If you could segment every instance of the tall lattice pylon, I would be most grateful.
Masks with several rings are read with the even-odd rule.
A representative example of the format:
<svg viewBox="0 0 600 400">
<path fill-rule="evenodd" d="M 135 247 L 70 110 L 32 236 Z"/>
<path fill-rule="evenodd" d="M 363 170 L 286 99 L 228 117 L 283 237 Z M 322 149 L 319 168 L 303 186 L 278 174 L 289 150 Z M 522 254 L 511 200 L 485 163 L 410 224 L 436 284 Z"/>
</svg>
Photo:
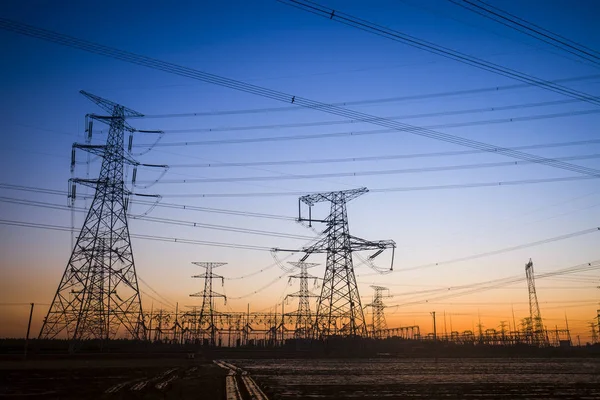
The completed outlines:
<svg viewBox="0 0 600 400">
<path fill-rule="evenodd" d="M 531 258 L 525 267 L 528 286 L 530 316 L 528 322 L 527 332 L 530 336 L 533 344 L 540 346 L 548 345 L 548 340 L 546 336 L 536 293 L 533 263 Z"/>
<path fill-rule="evenodd" d="M 382 339 L 384 331 L 387 327 L 384 311 L 386 307 L 382 299 L 386 297 L 391 297 L 389 294 L 389 289 L 385 287 L 376 285 L 373 285 L 370 287 L 374 289 L 374 293 L 372 302 L 366 306 L 372 308 L 372 336 L 377 339 Z"/>
<path fill-rule="evenodd" d="M 216 312 L 214 301 L 215 298 L 222 298 L 226 301 L 226 295 L 213 291 L 213 279 L 221 279 L 222 285 L 224 284 L 224 278 L 221 276 L 213 273 L 213 269 L 228 264 L 223 262 L 192 262 L 196 265 L 206 269 L 206 272 L 202 274 L 191 276 L 194 278 L 204 278 L 204 291 L 189 295 L 192 297 L 202 297 L 202 306 L 198 320 L 199 326 L 202 331 L 208 332 L 211 346 L 216 346 L 216 340 L 217 328 L 215 318 L 217 313 Z"/>
<path fill-rule="evenodd" d="M 300 270 L 298 274 L 290 276 L 290 279 L 298 279 L 300 283 L 299 291 L 288 295 L 285 297 L 297 297 L 299 300 L 297 310 L 290 313 L 286 313 L 286 315 L 294 317 L 296 322 L 295 329 L 295 338 L 308 338 L 312 336 L 312 327 L 313 325 L 312 314 L 310 306 L 310 298 L 315 298 L 319 296 L 309 291 L 308 286 L 309 279 L 315 279 L 317 278 L 309 274 L 307 270 L 318 265 L 317 263 L 295 262 L 288 262 L 292 265 Z"/>
<path fill-rule="evenodd" d="M 300 249 L 307 254 L 300 260 L 304 262 L 311 253 L 327 253 L 326 268 L 321 293 L 317 301 L 317 306 L 314 329 L 315 337 L 322 338 L 333 335 L 354 336 L 367 336 L 367 329 L 353 267 L 352 252 L 366 250 L 377 250 L 368 260 L 371 260 L 389 247 L 395 250 L 395 242 L 391 240 L 369 241 L 350 235 L 348 221 L 346 203 L 367 192 L 367 188 L 312 194 L 300 197 L 299 202 L 299 214 L 298 221 L 308 221 L 310 227 L 313 222 L 325 223 L 327 227 L 323 232 L 324 236 L 313 245 Z M 330 213 L 324 220 L 312 219 L 312 206 L 320 202 L 330 202 Z M 309 206 L 309 218 L 303 218 L 301 212 L 301 202 Z"/>
<path fill-rule="evenodd" d="M 103 158 L 98 180 L 72 179 L 73 185 L 69 196 L 75 199 L 75 183 L 95 187 L 95 195 L 71 254 L 67 265 L 40 332 L 39 338 L 53 338 L 63 336 L 73 340 L 88 339 L 109 339 L 123 334 L 140 339 L 145 336 L 141 302 L 126 213 L 129 192 L 124 185 L 124 163 L 136 163 L 124 154 L 124 131 L 133 129 L 126 124 L 125 118 L 142 114 L 110 101 L 82 91 L 81 93 L 110 114 L 110 116 L 91 116 L 96 119 L 108 123 L 110 127 L 106 145 L 76 144 L 72 147 L 82 149 Z"/>
</svg>

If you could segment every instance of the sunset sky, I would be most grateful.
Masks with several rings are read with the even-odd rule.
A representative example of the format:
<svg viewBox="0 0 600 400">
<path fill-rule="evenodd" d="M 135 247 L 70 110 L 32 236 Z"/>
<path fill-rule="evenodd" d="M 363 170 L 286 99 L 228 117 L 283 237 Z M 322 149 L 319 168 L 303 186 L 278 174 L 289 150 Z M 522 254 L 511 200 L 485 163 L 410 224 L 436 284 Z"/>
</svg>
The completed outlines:
<svg viewBox="0 0 600 400">
<path fill-rule="evenodd" d="M 501 320 L 513 325 L 513 309 L 517 323 L 529 313 L 525 265 L 531 257 L 537 276 L 595 262 L 597 269 L 538 278 L 536 282 L 542 316 L 549 329 L 564 328 L 566 314 L 573 336 L 590 341 L 590 325 L 600 307 L 600 188 L 597 178 L 511 185 L 506 182 L 574 177 L 579 174 L 544 165 L 514 165 L 515 159 L 497 154 L 466 152 L 469 148 L 350 120 L 8 32 L 0 28 L 1 59 L 0 180 L 0 337 L 25 335 L 30 302 L 36 303 L 32 331 L 36 337 L 73 248 L 69 232 L 38 227 L 71 227 L 72 212 L 66 208 L 72 143 L 84 141 L 84 115 L 102 111 L 78 92 L 82 89 L 146 114 L 146 118 L 127 120 L 134 128 L 166 131 L 158 146 L 137 158 L 140 162 L 170 165 L 168 172 L 147 168 L 138 170 L 136 192 L 162 195 L 161 205 L 148 212 L 149 217 L 231 227 L 243 232 L 168 224 L 130 218 L 130 234 L 234 244 L 233 248 L 132 238 L 144 309 L 198 306 L 201 300 L 188 295 L 202 290 L 202 280 L 190 277 L 202 271 L 193 261 L 220 261 L 229 263 L 214 272 L 226 277 L 224 287 L 217 282 L 214 290 L 228 295 L 227 305 L 218 302 L 219 310 L 269 310 L 299 288 L 273 261 L 269 248 L 301 248 L 317 233 L 295 222 L 299 194 L 366 187 L 373 191 L 348 203 L 350 234 L 370 240 L 393 239 L 397 244 L 393 273 L 382 275 L 362 264 L 355 267 L 363 304 L 371 302 L 374 284 L 388 287 L 391 297 L 385 299 L 388 327 L 420 324 L 422 333 L 432 332 L 431 311 L 438 313 L 438 332 L 473 330 L 480 319 L 484 327 L 499 329 Z M 91 2 L 9 1 L 2 5 L 2 17 L 243 82 L 461 137 L 504 147 L 536 146 L 522 151 L 600 170 L 600 107 L 491 73 L 320 17 L 275 1 L 188 2 L 174 6 L 161 2 Z M 589 94 L 600 96 L 600 65 L 588 62 L 442 0 L 325 1 L 323 5 L 463 53 Z M 591 49 L 600 49 L 599 3 L 593 0 L 504 0 L 488 2 Z M 96 177 L 101 161 L 79 151 L 74 177 Z M 143 152 L 156 137 L 138 132 L 134 138 L 135 152 Z M 88 208 L 90 188 L 79 187 L 76 208 Z M 107 127 L 95 122 L 92 143 L 105 142 Z M 326 257 L 315 254 L 308 261 L 321 264 L 309 272 L 322 278 Z M 150 205 L 133 204 L 130 216 L 146 215 Z M 390 263 L 389 253 L 374 259 L 382 270 Z M 312 214 L 324 218 L 330 209 L 319 203 Z M 74 212 L 74 227 L 80 228 L 86 213 Z M 483 282 L 518 277 L 508 285 Z M 205 211 L 184 210 L 174 205 L 196 206 Z M 299 260 L 295 253 L 283 262 Z M 356 176 L 318 176 L 339 173 Z M 205 208 L 243 212 L 224 213 Z M 285 309 L 297 307 L 291 300 Z"/>
</svg>

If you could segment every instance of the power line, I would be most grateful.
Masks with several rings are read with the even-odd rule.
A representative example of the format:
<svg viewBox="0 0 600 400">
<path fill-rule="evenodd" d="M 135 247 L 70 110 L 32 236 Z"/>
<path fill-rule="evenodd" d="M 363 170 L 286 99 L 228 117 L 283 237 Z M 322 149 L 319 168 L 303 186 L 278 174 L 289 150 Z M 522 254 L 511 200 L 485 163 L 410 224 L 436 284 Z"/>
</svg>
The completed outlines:
<svg viewBox="0 0 600 400">
<path fill-rule="evenodd" d="M 321 5 L 315 2 L 304 0 L 277 0 L 283 3 L 328 19 L 395 41 L 472 66 L 503 76 L 510 78 L 547 90 L 596 105 L 600 105 L 600 98 L 560 85 L 481 59 L 432 43 L 350 15 Z"/>
<path fill-rule="evenodd" d="M 155 147 L 171 147 L 200 146 L 234 144 L 290 141 L 297 140 L 311 140 L 329 138 L 371 135 L 375 135 L 398 132 L 398 129 L 380 129 L 376 130 L 358 130 L 326 133 L 272 136 L 248 138 L 219 139 L 196 141 L 170 142 L 164 142 L 156 144 Z M 452 128 L 521 122 L 553 118 L 557 118 L 598 114 L 600 110 L 589 110 L 573 111 L 549 114 L 525 116 L 521 117 L 509 117 L 484 120 L 459 122 L 430 125 L 421 127 L 421 129 L 429 129 Z M 277 127 L 282 128 L 297 127 L 301 125 L 309 126 L 323 124 L 318 122 L 316 123 L 306 123 L 240 127 L 240 130 L 248 130 Z M 149 144 L 138 144 L 133 147 L 147 147 Z M 235 126 L 234 128 L 223 128 L 222 131 L 236 130 Z M 346 123 L 337 121 L 336 124 Z M 352 120 L 350 123 L 357 122 Z M 491 150 L 483 150 L 489 152 Z"/>
<path fill-rule="evenodd" d="M 271 247 L 242 244 L 227 243 L 204 241 L 182 238 L 155 236 L 157 235 L 130 234 L 131 237 L 140 239 L 176 243 L 190 244 L 220 247 L 262 251 L 270 251 Z M 43 224 L 21 221 L 8 220 L 0 219 L 0 225 L 5 225 L 53 230 L 60 231 L 72 232 L 73 228 L 65 226 L 47 224 Z"/>
<path fill-rule="evenodd" d="M 437 172 L 491 168 L 533 164 L 535 162 L 525 161 L 505 161 L 507 162 L 485 163 L 467 164 L 446 166 L 399 169 L 375 170 L 325 173 L 313 174 L 302 174 L 278 176 L 260 176 L 238 177 L 214 178 L 171 179 L 165 179 L 161 180 L 160 184 L 180 184 L 203 183 L 220 183 L 243 182 L 269 181 L 292 180 L 315 179 L 345 177 L 374 176 Z M 591 154 L 589 155 L 584 155 L 560 157 L 555 157 L 554 160 L 568 161 L 594 159 L 599 158 L 600 154 Z M 146 183 L 144 180 L 139 183 Z"/>
<path fill-rule="evenodd" d="M 402 269 L 399 271 L 408 271 L 447 264 L 495 255 L 502 253 L 526 248 L 579 236 L 586 234 L 600 231 L 600 228 L 589 229 L 525 244 L 488 252 L 441 262 L 433 263 L 410 268 Z M 170 238 L 148 235 L 130 235 L 133 237 L 150 240 L 156 240 L 176 243 L 197 244 L 207 245 L 220 247 L 239 248 L 251 250 L 271 250 L 270 248 L 248 245 L 242 245 L 223 243 L 199 241 L 186 239 Z M 6 225 L 32 228 L 56 230 L 61 231 L 71 231 L 73 228 L 56 225 L 32 223 L 21 221 L 0 220 L 0 225 Z M 485 284 L 503 282 L 514 278 L 510 277 L 501 279 L 454 287 L 454 289 L 467 289 L 473 286 Z M 572 273 L 583 272 L 593 270 L 598 267 L 590 264 L 585 264 L 585 268 L 578 266 L 563 270 Z M 232 299 L 240 299 L 257 293 L 269 287 L 286 275 L 286 272 L 259 289 L 248 294 Z M 255 272 L 244 276 L 230 279 L 239 279 L 259 274 L 267 270 L 276 265 L 276 262 Z M 431 289 L 409 293 L 409 294 L 430 293 L 450 289 L 445 288 L 441 289 Z M 548 273 L 540 275 L 540 277 L 547 277 L 561 275 L 557 273 Z M 160 296 L 160 295 L 146 283 L 142 281 L 143 283 Z"/>
<path fill-rule="evenodd" d="M 489 290 L 521 282 L 525 280 L 526 278 L 520 275 L 518 276 L 508 277 L 486 282 L 463 286 L 471 286 L 474 288 L 462 292 L 443 295 L 437 297 L 407 302 L 399 304 L 398 306 L 419 304 L 433 302 L 450 298 L 457 297 Z M 591 271 L 600 268 L 600 261 L 596 261 L 560 270 L 549 272 L 536 276 L 537 279 L 542 279 L 544 278 L 577 272 L 586 271 Z"/>
<path fill-rule="evenodd" d="M 492 145 L 402 123 L 371 115 L 296 96 L 189 68 L 102 45 L 7 19 L 3 18 L 0 21 L 0 28 L 16 33 L 52 42 L 66 46 L 101 55 L 173 74 L 182 76 L 282 102 L 294 104 L 299 106 L 369 123 L 463 146 L 505 155 L 514 158 L 536 161 L 543 164 L 588 175 L 597 176 L 600 172 L 594 169 L 582 167 L 562 162 L 558 162 L 540 157 Z M 588 95 L 577 92 L 549 82 L 536 80 L 526 76 L 515 77 L 515 79 L 561 93 L 565 95 L 595 104 L 600 104 L 599 100 Z"/>
<path fill-rule="evenodd" d="M 295 221 L 295 217 L 280 215 L 237 210 L 231 210 L 182 204 L 168 203 L 163 202 L 159 203 L 141 200 L 131 200 L 130 203 L 135 204 L 139 204 L 165 208 L 178 209 L 182 210 L 203 212 L 216 213 L 239 216 L 272 219 L 280 220 Z M 0 183 L 0 188 L 44 194 L 65 196 L 68 192 L 52 189 L 42 188 L 4 183 Z"/>
<path fill-rule="evenodd" d="M 528 243 L 492 251 L 485 252 L 463 257 L 461 257 L 445 261 L 426 264 L 408 268 L 399 269 L 399 271 L 405 272 L 410 271 L 451 264 L 490 256 L 527 248 L 549 243 L 576 237 L 600 231 L 600 227 L 596 227 L 567 234 L 545 239 Z"/>
<path fill-rule="evenodd" d="M 515 30 L 580 58 L 596 65 L 600 65 L 600 53 L 581 44 L 573 41 L 516 16 L 497 7 L 488 4 L 480 0 L 473 1 L 465 0 L 448 0 L 456 5 Z"/>
<path fill-rule="evenodd" d="M 271 166 L 286 165 L 295 165 L 316 164 L 339 163 L 361 162 L 390 160 L 422 158 L 469 155 L 486 153 L 486 151 L 474 150 L 461 150 L 459 151 L 433 152 L 423 153 L 401 154 L 373 156 L 366 156 L 300 160 L 263 161 L 251 162 L 219 162 L 188 164 L 170 164 L 169 168 L 216 168 L 239 167 Z M 573 146 L 599 144 L 600 139 L 590 139 L 590 140 L 550 143 L 510 147 L 511 150 L 522 150 L 546 148 L 555 148 Z"/>
<path fill-rule="evenodd" d="M 200 228 L 259 235 L 293 239 L 308 240 L 315 238 L 303 235 L 288 234 L 282 232 L 278 232 L 250 229 L 219 225 L 167 218 L 150 217 L 145 215 L 137 216 L 129 214 L 129 218 L 145 221 L 166 224 L 176 225 L 189 227 Z M 68 211 L 86 212 L 88 210 L 81 208 L 77 208 L 51 203 L 20 199 L 0 196 L 0 202 L 16 204 L 57 210 Z"/>
<path fill-rule="evenodd" d="M 163 130 L 167 134 L 190 133 L 208 133 L 276 129 L 281 129 L 354 124 L 362 121 L 355 121 L 354 120 L 334 120 L 310 122 L 297 122 L 273 124 L 215 127 L 204 128 L 168 129 Z M 449 111 L 441 111 L 395 116 L 391 116 L 381 117 L 390 120 L 401 120 L 427 118 L 443 116 L 464 115 L 513 110 L 527 108 L 546 106 L 550 106 L 580 103 L 579 100 L 568 99 L 564 100 L 531 103 L 514 105 L 491 107 L 486 107 Z M 564 117 L 600 113 L 597 109 L 576 111 L 547 114 L 543 114 L 520 117 L 461 122 L 450 124 L 430 125 L 421 127 L 430 129 L 476 125 L 491 123 L 500 123 L 505 121 L 514 122 Z"/>
<path fill-rule="evenodd" d="M 166 303 L 165 305 L 167 305 L 173 308 L 176 308 L 175 304 L 171 301 L 159 293 L 146 282 L 145 282 L 138 274 L 137 279 L 147 287 Z"/>
<path fill-rule="evenodd" d="M 343 106 L 366 105 L 386 103 L 406 101 L 411 101 L 470 95 L 476 94 L 495 93 L 507 90 L 513 90 L 527 88 L 532 85 L 526 84 L 512 84 L 510 85 L 505 85 L 463 90 L 447 91 L 425 94 L 398 96 L 384 98 L 364 100 L 330 103 L 334 106 Z M 277 107 L 211 111 L 196 112 L 146 115 L 142 117 L 129 117 L 132 118 L 160 118 L 193 117 L 218 116 L 277 112 L 298 111 L 298 107 L 290 106 L 285 107 Z M 598 79 L 600 76 L 599 74 L 560 79 L 549 81 L 553 83 L 562 83 L 575 82 Z M 575 102 L 574 100 L 565 100 L 566 103 Z"/>
<path fill-rule="evenodd" d="M 401 187 L 377 188 L 368 190 L 373 193 L 405 192 L 418 191 L 443 190 L 449 190 L 488 187 L 511 186 L 574 181 L 596 179 L 596 177 L 590 176 L 573 176 L 571 177 L 562 177 L 506 181 L 482 182 L 423 186 Z M 231 193 L 193 193 L 165 195 L 162 197 L 171 198 L 231 198 L 254 197 L 266 197 L 299 196 L 317 193 L 308 191 L 297 191 L 295 192 L 275 192 Z"/>
</svg>

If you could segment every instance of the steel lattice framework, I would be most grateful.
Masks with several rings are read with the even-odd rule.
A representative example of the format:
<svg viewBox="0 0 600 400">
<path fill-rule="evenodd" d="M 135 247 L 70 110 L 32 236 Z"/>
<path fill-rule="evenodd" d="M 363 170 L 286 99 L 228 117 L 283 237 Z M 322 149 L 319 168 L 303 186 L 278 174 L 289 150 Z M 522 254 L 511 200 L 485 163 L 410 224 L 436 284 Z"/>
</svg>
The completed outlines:
<svg viewBox="0 0 600 400">
<path fill-rule="evenodd" d="M 95 188 L 95 195 L 80 232 L 61 280 L 40 332 L 39 338 L 54 338 L 65 333 L 70 340 L 115 338 L 122 328 L 129 337 L 141 339 L 145 334 L 140 296 L 126 213 L 129 194 L 124 185 L 124 163 L 136 163 L 124 155 L 124 131 L 132 129 L 125 122 L 126 117 L 143 115 L 123 106 L 82 91 L 82 94 L 110 113 L 108 117 L 94 117 L 110 125 L 106 145 L 73 145 L 103 158 L 98 180 L 73 179 L 73 187 L 70 197 L 74 199 L 76 182 Z"/>
<path fill-rule="evenodd" d="M 374 294 L 372 303 L 366 305 L 372 308 L 372 329 L 373 337 L 379 339 L 384 338 L 383 334 L 386 329 L 387 331 L 387 324 L 385 318 L 384 310 L 386 306 L 383 302 L 383 297 L 391 297 L 388 293 L 384 294 L 384 292 L 388 291 L 388 288 L 381 286 L 373 285 L 370 287 L 374 289 Z"/>
<path fill-rule="evenodd" d="M 215 321 L 216 311 L 214 301 L 215 298 L 223 298 L 226 303 L 226 295 L 219 293 L 213 291 L 213 278 L 221 279 L 222 285 L 224 284 L 224 279 L 222 276 L 213 274 L 212 269 L 228 264 L 224 262 L 194 262 L 193 264 L 206 269 L 206 272 L 202 274 L 191 276 L 194 278 L 204 278 L 204 291 L 189 295 L 192 297 L 202 297 L 202 307 L 198 319 L 199 327 L 209 333 L 210 339 L 210 345 L 213 346 L 216 344 L 216 337 L 217 327 Z"/>
<path fill-rule="evenodd" d="M 548 341 L 546 337 L 536 292 L 533 264 L 531 258 L 525 267 L 528 286 L 530 315 L 527 328 L 528 334 L 530 334 L 532 343 L 541 346 L 546 345 Z"/>
<path fill-rule="evenodd" d="M 298 308 L 296 311 L 290 313 L 286 313 L 286 316 L 291 316 L 295 317 L 295 337 L 300 338 L 308 338 L 312 336 L 312 331 L 313 323 L 309 300 L 311 297 L 315 298 L 319 296 L 309 291 L 308 286 L 308 280 L 317 278 L 308 274 L 307 270 L 320 264 L 315 263 L 295 262 L 288 263 L 301 270 L 299 274 L 290 276 L 290 279 L 298 279 L 300 282 L 300 286 L 299 291 L 288 295 L 285 297 L 296 297 L 299 299 Z"/>
<path fill-rule="evenodd" d="M 350 235 L 348 221 L 346 203 L 368 192 L 367 188 L 311 194 L 299 198 L 299 222 L 307 221 L 311 227 L 313 222 L 325 223 L 327 227 L 323 232 L 324 236 L 312 245 L 300 250 L 307 254 L 299 261 L 303 262 L 313 253 L 327 253 L 326 268 L 321 293 L 317 301 L 317 307 L 313 330 L 315 338 L 322 338 L 333 335 L 354 336 L 367 336 L 367 327 L 354 272 L 352 256 L 353 251 L 372 250 L 377 251 L 368 258 L 371 260 L 388 248 L 395 249 L 395 242 L 391 240 L 369 241 Z M 312 206 L 320 202 L 330 202 L 330 213 L 324 220 L 312 219 Z M 308 205 L 309 209 L 309 218 L 303 218 L 301 212 L 301 203 Z M 286 251 L 298 251 L 296 250 L 282 250 Z"/>
</svg>

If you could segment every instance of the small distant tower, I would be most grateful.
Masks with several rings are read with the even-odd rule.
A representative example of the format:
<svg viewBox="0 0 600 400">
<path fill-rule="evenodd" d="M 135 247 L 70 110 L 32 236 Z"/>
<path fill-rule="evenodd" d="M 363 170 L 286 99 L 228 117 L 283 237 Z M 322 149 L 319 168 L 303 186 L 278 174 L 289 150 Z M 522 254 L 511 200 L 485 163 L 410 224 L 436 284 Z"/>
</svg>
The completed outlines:
<svg viewBox="0 0 600 400">
<path fill-rule="evenodd" d="M 216 341 L 216 335 L 217 329 L 215 321 L 216 312 L 214 302 L 214 298 L 222 298 L 226 301 L 226 295 L 219 293 L 213 291 L 213 284 L 212 282 L 214 278 L 221 279 L 223 286 L 224 282 L 224 277 L 212 273 L 212 269 L 228 264 L 223 262 L 192 262 L 196 265 L 206 269 L 206 272 L 202 274 L 191 276 L 194 278 L 204 278 L 204 291 L 189 295 L 192 297 L 202 297 L 203 299 L 198 321 L 200 329 L 208 332 L 210 336 L 210 345 L 215 347 Z"/>
<path fill-rule="evenodd" d="M 288 295 L 285 297 L 297 297 L 299 300 L 298 309 L 294 312 L 286 314 L 296 317 L 295 336 L 297 338 L 307 338 L 311 337 L 313 324 L 309 299 L 312 297 L 319 297 L 308 290 L 308 282 L 309 278 L 316 279 L 316 277 L 308 274 L 307 269 L 320 265 L 316 263 L 307 263 L 302 261 L 300 262 L 292 262 L 288 263 L 300 269 L 300 273 L 296 275 L 290 276 L 290 279 L 300 279 L 300 291 Z"/>
<path fill-rule="evenodd" d="M 598 332 L 600 335 L 600 309 L 598 309 L 597 312 L 597 324 Z"/>
<path fill-rule="evenodd" d="M 533 344 L 540 346 L 544 346 L 548 345 L 548 340 L 546 336 L 539 306 L 535 286 L 533 263 L 531 258 L 525 267 L 528 286 L 530 317 L 527 329 Z"/>
<path fill-rule="evenodd" d="M 377 339 L 383 339 L 383 332 L 387 327 L 384 311 L 386 306 L 383 302 L 383 298 L 391 297 L 389 294 L 389 289 L 382 286 L 373 285 L 370 287 L 374 289 L 373 302 L 366 306 L 372 308 L 372 330 L 373 328 L 372 336 Z"/>
</svg>

